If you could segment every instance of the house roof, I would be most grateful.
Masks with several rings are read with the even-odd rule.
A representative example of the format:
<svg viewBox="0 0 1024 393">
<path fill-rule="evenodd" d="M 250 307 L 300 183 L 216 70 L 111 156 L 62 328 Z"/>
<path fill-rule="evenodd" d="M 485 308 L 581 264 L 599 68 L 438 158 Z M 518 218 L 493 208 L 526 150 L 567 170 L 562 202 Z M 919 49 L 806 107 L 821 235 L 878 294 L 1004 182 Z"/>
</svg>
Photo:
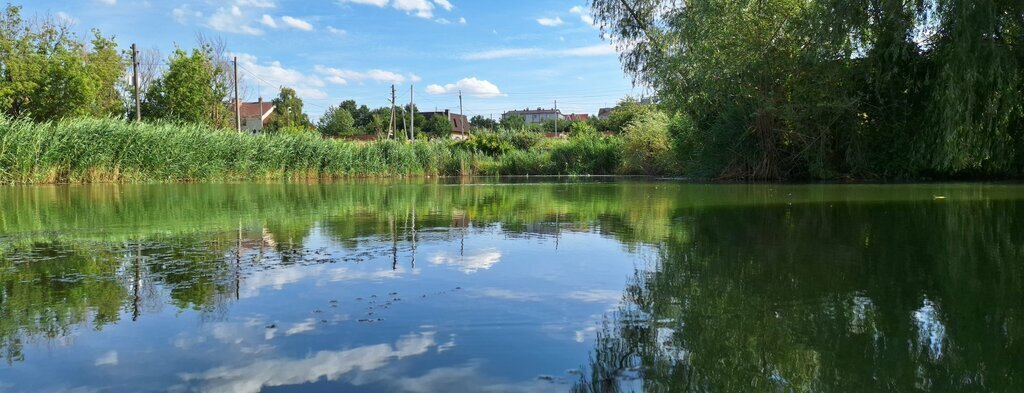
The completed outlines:
<svg viewBox="0 0 1024 393">
<path fill-rule="evenodd" d="M 520 110 L 512 110 L 505 113 L 506 115 L 511 114 L 518 114 L 516 115 L 523 114 L 561 114 L 561 111 L 557 109 L 545 109 L 539 108 L 535 110 L 528 109 Z"/>
<path fill-rule="evenodd" d="M 244 102 L 239 105 L 240 109 L 239 112 L 242 117 L 265 117 L 276 108 L 271 102 Z M 261 111 L 261 105 L 262 107 L 262 114 Z"/>
</svg>

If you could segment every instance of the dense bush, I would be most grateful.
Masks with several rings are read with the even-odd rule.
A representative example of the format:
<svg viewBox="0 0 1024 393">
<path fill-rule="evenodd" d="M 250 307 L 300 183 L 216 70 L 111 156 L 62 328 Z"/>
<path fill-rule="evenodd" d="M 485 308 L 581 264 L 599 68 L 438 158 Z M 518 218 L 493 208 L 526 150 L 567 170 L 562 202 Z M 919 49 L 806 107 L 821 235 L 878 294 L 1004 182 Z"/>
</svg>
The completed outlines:
<svg viewBox="0 0 1024 393">
<path fill-rule="evenodd" d="M 604 137 L 594 135 L 577 138 L 571 138 L 567 141 L 556 144 L 551 148 L 551 164 L 554 171 L 559 174 L 580 175 L 586 174 L 595 175 L 609 175 L 618 173 L 622 160 L 622 146 L 621 139 L 614 137 Z"/>
<path fill-rule="evenodd" d="M 625 173 L 641 175 L 660 175 L 673 173 L 675 169 L 672 138 L 669 133 L 669 118 L 661 112 L 654 112 L 647 116 L 636 118 L 624 127 L 622 134 L 623 145 L 622 150 L 622 168 Z"/>
<path fill-rule="evenodd" d="M 463 149 L 491 156 L 498 156 L 514 150 L 529 150 L 538 144 L 543 137 L 538 133 L 527 131 L 514 131 L 502 130 L 494 133 L 488 132 L 483 132 L 474 134 L 468 139 L 459 143 L 458 146 Z"/>
</svg>

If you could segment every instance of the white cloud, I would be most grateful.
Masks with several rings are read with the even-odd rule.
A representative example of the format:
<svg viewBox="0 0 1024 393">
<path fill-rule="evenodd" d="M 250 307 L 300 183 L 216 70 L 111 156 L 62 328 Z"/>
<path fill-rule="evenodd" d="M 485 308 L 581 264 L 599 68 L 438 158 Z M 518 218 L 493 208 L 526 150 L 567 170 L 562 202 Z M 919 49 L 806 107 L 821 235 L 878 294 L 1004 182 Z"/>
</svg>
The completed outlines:
<svg viewBox="0 0 1024 393">
<path fill-rule="evenodd" d="M 425 19 L 434 19 L 434 10 L 437 6 L 449 12 L 454 6 L 447 0 L 341 0 L 342 3 L 348 3 L 374 6 L 382 8 L 390 4 L 392 8 L 405 12 L 410 15 Z"/>
<path fill-rule="evenodd" d="M 458 267 L 461 272 L 468 273 L 473 273 L 480 270 L 488 270 L 494 265 L 500 262 L 502 255 L 500 251 L 496 249 L 484 249 L 472 254 L 466 255 L 453 255 L 443 252 L 433 256 L 430 260 L 432 264 L 439 265 L 444 264 Z M 474 94 L 476 93 L 469 93 L 469 88 L 474 84 L 484 84 L 489 85 L 492 90 L 494 95 L 501 95 L 496 86 L 486 81 L 481 81 L 475 78 L 468 78 L 460 81 L 455 84 L 449 84 L 444 86 L 436 85 L 429 85 L 426 90 L 428 94 L 442 94 L 452 92 L 456 92 L 461 88 L 464 93 Z"/>
<path fill-rule="evenodd" d="M 182 374 L 181 378 L 187 383 L 194 383 L 202 385 L 202 389 L 185 389 L 208 391 L 246 393 L 255 393 L 270 387 L 296 385 L 324 380 L 335 381 L 347 374 L 357 371 L 366 371 L 382 369 L 394 360 L 425 354 L 432 348 L 437 346 L 434 332 L 428 332 L 400 338 L 394 345 L 385 343 L 365 346 L 339 351 L 322 351 L 302 359 L 276 359 L 258 360 L 248 365 L 235 368 L 225 367 L 217 367 L 204 372 L 191 374 Z"/>
<path fill-rule="evenodd" d="M 274 2 L 270 0 L 236 0 L 235 3 L 236 5 L 244 7 L 261 8 L 273 8 L 276 6 Z"/>
<path fill-rule="evenodd" d="M 618 304 L 621 300 L 623 295 L 621 291 L 611 290 L 588 290 L 584 291 L 577 291 L 571 292 L 566 296 L 570 299 L 592 303 L 601 303 Z"/>
<path fill-rule="evenodd" d="M 445 25 L 452 24 L 450 23 L 452 22 L 445 18 L 439 18 L 434 21 L 440 24 Z"/>
<path fill-rule="evenodd" d="M 506 58 L 516 58 L 539 57 L 543 56 L 552 57 L 592 57 L 608 55 L 613 55 L 617 53 L 614 46 L 607 44 L 599 44 L 590 46 L 551 50 L 536 48 L 513 48 L 492 50 L 463 54 L 460 58 L 466 60 L 490 60 Z"/>
<path fill-rule="evenodd" d="M 505 300 L 520 301 L 538 301 L 542 299 L 541 297 L 535 294 L 515 291 L 499 288 L 484 288 L 476 291 L 480 296 Z"/>
<path fill-rule="evenodd" d="M 190 18 L 202 18 L 202 13 L 198 11 L 193 11 L 187 4 L 180 7 L 174 8 L 171 13 L 175 20 L 179 23 L 185 24 Z"/>
<path fill-rule="evenodd" d="M 319 74 L 325 77 L 328 82 L 342 85 L 346 84 L 350 81 L 366 81 L 385 82 L 402 83 L 406 81 L 407 77 L 399 73 L 395 72 L 378 69 L 372 69 L 364 72 L 346 69 L 340 69 L 317 65 L 314 70 Z M 415 81 L 420 79 L 418 76 L 412 75 L 409 78 Z"/>
<path fill-rule="evenodd" d="M 597 27 L 589 9 L 578 5 L 570 8 L 570 13 L 579 15 L 581 21 L 593 27 Z"/>
<path fill-rule="evenodd" d="M 561 25 L 565 22 L 559 17 L 553 18 L 541 18 L 537 19 L 538 23 L 543 26 L 552 27 Z"/>
<path fill-rule="evenodd" d="M 300 323 L 295 324 L 284 333 L 287 336 L 308 332 L 314 330 L 316 326 L 316 320 L 312 319 L 307 319 Z"/>
<path fill-rule="evenodd" d="M 118 355 L 118 351 L 110 351 L 96 359 L 94 365 L 98 367 L 101 366 L 117 366 L 119 362 Z"/>
<path fill-rule="evenodd" d="M 241 53 L 237 55 L 240 67 L 247 71 L 252 73 L 269 83 L 278 85 L 269 87 L 273 88 L 284 86 L 293 88 L 301 98 L 318 99 L 323 99 L 328 97 L 327 93 L 321 89 L 325 86 L 324 81 L 315 75 L 309 75 L 294 69 L 286 68 L 279 61 L 265 62 L 260 62 L 256 56 L 249 54 Z"/>
<path fill-rule="evenodd" d="M 296 29 L 306 31 L 312 31 L 313 29 L 312 24 L 304 20 L 296 18 L 289 16 L 282 16 L 281 20 L 284 24 Z"/>
<path fill-rule="evenodd" d="M 573 48 L 556 52 L 561 56 L 570 57 L 588 57 L 610 55 L 618 54 L 613 46 L 606 44 L 591 45 L 593 46 Z"/>
<path fill-rule="evenodd" d="M 530 56 L 536 55 L 542 51 L 536 48 L 512 48 L 510 49 L 500 49 L 469 53 L 460 57 L 465 60 L 488 60 L 513 57 Z"/>
<path fill-rule="evenodd" d="M 273 28 L 277 28 L 277 24 L 275 20 L 274 20 L 272 16 L 265 14 L 264 14 L 261 19 L 261 23 L 269 27 Z"/>
<path fill-rule="evenodd" d="M 55 17 L 58 22 L 65 23 L 73 25 L 78 23 L 78 19 L 65 12 L 56 12 Z"/>
<path fill-rule="evenodd" d="M 332 26 L 328 26 L 325 30 L 329 33 L 339 37 L 347 35 L 347 31 L 345 30 L 336 28 Z"/>
<path fill-rule="evenodd" d="M 418 82 L 422 80 L 422 79 L 419 75 L 412 73 L 409 74 L 409 79 L 413 82 Z"/>
<path fill-rule="evenodd" d="M 447 11 L 451 11 L 453 7 L 453 5 L 447 0 L 433 0 L 434 3 L 438 6 L 442 8 Z"/>
<path fill-rule="evenodd" d="M 118 0 L 97 0 L 97 2 L 102 4 L 111 6 L 116 5 L 117 1 Z"/>
<path fill-rule="evenodd" d="M 347 2 L 357 4 L 366 5 L 370 5 L 378 7 L 383 7 L 388 4 L 389 0 L 343 0 L 343 2 Z"/>
<path fill-rule="evenodd" d="M 392 7 L 399 10 L 404 11 L 408 14 L 414 15 L 421 18 L 428 19 L 433 19 L 433 11 L 434 5 L 427 0 L 393 0 Z"/>
<path fill-rule="evenodd" d="M 217 31 L 240 34 L 253 35 L 261 35 L 263 31 L 248 25 L 248 23 L 241 9 L 237 4 L 232 6 L 219 8 L 207 21 L 207 26 Z"/>
<path fill-rule="evenodd" d="M 459 19 L 459 23 L 462 24 L 466 24 L 467 22 L 466 18 L 464 17 L 460 17 Z"/>
</svg>

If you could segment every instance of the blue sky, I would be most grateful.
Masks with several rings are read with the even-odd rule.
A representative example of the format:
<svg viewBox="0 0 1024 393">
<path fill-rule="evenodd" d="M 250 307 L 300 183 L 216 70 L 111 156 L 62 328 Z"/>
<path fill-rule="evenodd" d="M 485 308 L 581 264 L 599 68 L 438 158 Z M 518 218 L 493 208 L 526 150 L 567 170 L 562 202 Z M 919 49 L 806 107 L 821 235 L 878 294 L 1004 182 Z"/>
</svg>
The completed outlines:
<svg viewBox="0 0 1024 393">
<path fill-rule="evenodd" d="M 315 119 L 329 106 L 350 98 L 373 107 L 387 105 L 391 83 L 396 81 L 400 103 L 408 103 L 410 82 L 415 85 L 416 101 L 421 110 L 458 109 L 457 90 L 463 90 L 466 115 L 500 116 L 506 110 L 529 107 L 551 107 L 556 99 L 563 112 L 595 114 L 600 107 L 613 105 L 621 96 L 643 94 L 621 70 L 614 48 L 602 38 L 590 19 L 585 0 L 486 1 L 482 0 L 200 0 L 178 1 L 138 0 L 37 0 L 20 2 L 27 14 L 49 14 L 74 21 L 76 30 L 83 33 L 96 26 L 106 35 L 115 35 L 122 48 L 136 42 L 142 49 L 157 48 L 166 56 L 176 44 L 192 48 L 197 33 L 222 37 L 239 59 L 248 99 L 254 100 L 258 94 L 271 99 L 281 84 L 295 88 L 306 103 L 306 111 Z"/>
</svg>

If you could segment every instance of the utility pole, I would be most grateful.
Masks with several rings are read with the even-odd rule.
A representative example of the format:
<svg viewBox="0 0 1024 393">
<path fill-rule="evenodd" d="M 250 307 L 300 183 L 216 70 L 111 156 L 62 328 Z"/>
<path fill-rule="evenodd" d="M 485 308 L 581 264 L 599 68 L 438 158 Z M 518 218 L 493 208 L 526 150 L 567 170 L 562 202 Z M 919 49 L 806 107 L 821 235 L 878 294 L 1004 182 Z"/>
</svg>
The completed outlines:
<svg viewBox="0 0 1024 393">
<path fill-rule="evenodd" d="M 558 111 L 557 104 L 557 100 L 555 100 L 554 103 L 554 108 L 555 120 L 554 124 L 555 128 L 555 133 L 556 137 L 559 136 L 558 121 L 560 116 Z"/>
<path fill-rule="evenodd" d="M 233 66 L 234 72 L 233 76 L 234 80 L 234 101 L 235 113 L 236 131 L 240 133 L 241 131 L 240 101 L 239 100 L 238 65 L 237 56 L 233 58 Z M 260 115 L 262 118 L 262 113 Z"/>
<path fill-rule="evenodd" d="M 137 45 L 133 42 L 132 47 L 133 79 L 133 92 L 135 103 L 135 118 L 136 122 L 141 122 L 141 111 L 139 79 L 139 66 Z"/>
<path fill-rule="evenodd" d="M 460 88 L 459 92 L 459 96 L 460 116 L 460 121 L 464 120 L 463 105 L 462 92 Z M 469 133 L 469 129 L 467 126 L 466 130 L 467 134 Z M 465 123 L 464 125 L 463 123 L 463 127 L 466 127 Z"/>
<path fill-rule="evenodd" d="M 410 83 L 410 119 L 409 140 L 414 142 L 415 138 L 415 114 L 414 91 L 414 85 Z"/>
<path fill-rule="evenodd" d="M 389 125 L 388 139 L 392 139 L 394 135 L 394 130 L 396 121 L 395 114 L 396 116 L 395 105 L 395 95 L 396 93 L 394 84 L 392 84 L 391 89 L 391 115 Z"/>
</svg>

